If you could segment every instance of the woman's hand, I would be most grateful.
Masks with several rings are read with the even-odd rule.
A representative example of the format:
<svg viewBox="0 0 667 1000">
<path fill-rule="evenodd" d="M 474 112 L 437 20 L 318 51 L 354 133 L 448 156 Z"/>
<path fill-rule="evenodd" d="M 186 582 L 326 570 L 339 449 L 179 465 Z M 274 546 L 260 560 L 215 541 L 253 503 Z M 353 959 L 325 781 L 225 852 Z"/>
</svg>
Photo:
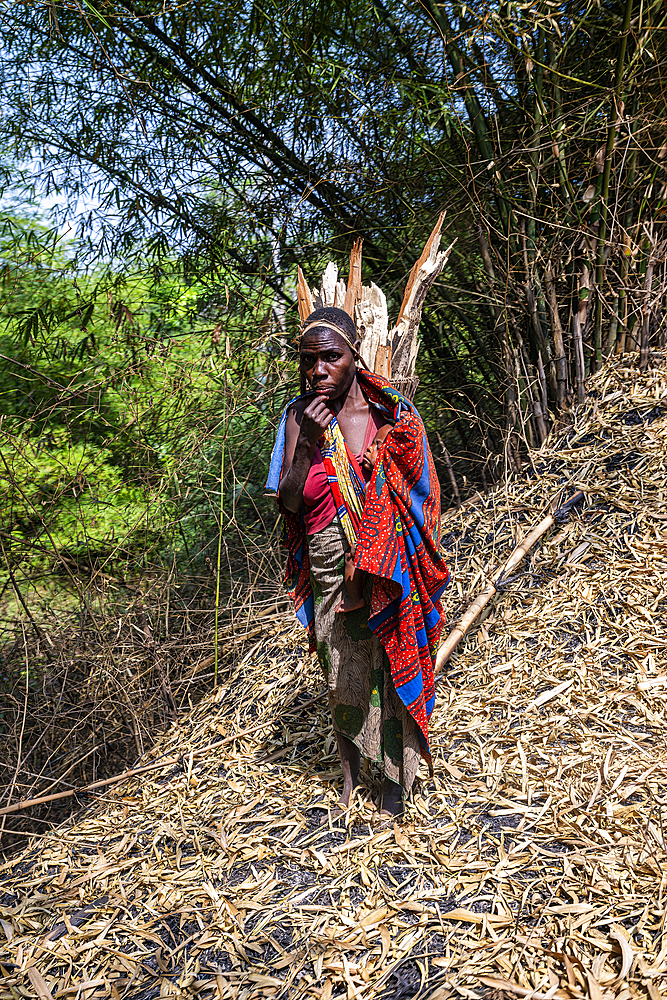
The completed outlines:
<svg viewBox="0 0 667 1000">
<path fill-rule="evenodd" d="M 285 431 L 286 438 L 283 474 L 279 484 L 279 495 L 285 507 L 296 514 L 303 503 L 303 490 L 308 473 L 311 467 L 315 446 L 332 420 L 333 414 L 326 404 L 325 397 L 313 393 L 314 397 L 309 401 L 298 420 L 296 408 L 292 409 L 288 415 Z"/>
<path fill-rule="evenodd" d="M 303 413 L 299 436 L 304 443 L 311 447 L 315 445 L 331 422 L 333 414 L 327 405 L 326 398 L 321 396 L 316 396 L 307 406 Z"/>
</svg>

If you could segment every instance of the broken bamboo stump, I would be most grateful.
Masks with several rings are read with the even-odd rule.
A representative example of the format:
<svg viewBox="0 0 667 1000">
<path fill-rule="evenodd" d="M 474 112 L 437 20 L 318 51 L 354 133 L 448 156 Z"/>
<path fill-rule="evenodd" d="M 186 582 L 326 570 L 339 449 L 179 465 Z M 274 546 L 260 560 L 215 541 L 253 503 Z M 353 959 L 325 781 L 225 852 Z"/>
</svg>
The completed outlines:
<svg viewBox="0 0 667 1000">
<path fill-rule="evenodd" d="M 297 271 L 297 297 L 299 313 L 302 323 L 315 309 L 334 306 L 345 310 L 355 322 L 360 344 L 359 352 L 364 363 L 369 370 L 386 379 L 405 396 L 412 400 L 419 382 L 415 374 L 415 365 L 419 346 L 418 333 L 424 303 L 427 293 L 446 265 L 454 243 L 443 251 L 439 250 L 444 214 L 442 212 L 426 243 L 423 251 L 411 270 L 396 321 L 390 329 L 386 297 L 377 284 L 361 285 L 362 239 L 355 240 L 350 257 L 348 283 L 338 278 L 338 266 L 332 262 L 327 265 L 321 279 L 320 289 L 310 289 L 300 267 Z"/>
</svg>

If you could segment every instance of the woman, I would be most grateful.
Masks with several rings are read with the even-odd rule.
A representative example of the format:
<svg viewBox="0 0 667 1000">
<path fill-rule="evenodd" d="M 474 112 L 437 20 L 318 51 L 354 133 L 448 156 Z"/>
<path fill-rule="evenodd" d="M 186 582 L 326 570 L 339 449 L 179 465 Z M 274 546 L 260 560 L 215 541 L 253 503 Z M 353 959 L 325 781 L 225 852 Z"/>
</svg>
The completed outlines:
<svg viewBox="0 0 667 1000">
<path fill-rule="evenodd" d="M 410 790 L 422 756 L 429 760 L 427 723 L 433 703 L 432 655 L 439 637 L 442 614 L 437 600 L 448 579 L 447 570 L 438 555 L 439 489 L 421 420 L 410 403 L 377 376 L 357 368 L 359 342 L 353 320 L 339 308 L 317 309 L 303 324 L 298 353 L 302 385 L 309 390 L 288 406 L 280 426 L 267 486 L 276 489 L 286 522 L 284 539 L 290 552 L 286 580 L 295 597 L 299 617 L 309 628 L 325 674 L 344 781 L 338 809 L 345 810 L 357 781 L 361 755 L 382 763 L 384 770 L 381 813 L 395 817 L 403 811 L 402 795 Z M 354 611 L 336 614 L 344 591 L 344 554 L 356 542 L 355 565 L 367 572 L 366 605 Z M 374 469 L 363 468 L 361 458 L 380 426 L 396 421 L 381 449 Z"/>
</svg>

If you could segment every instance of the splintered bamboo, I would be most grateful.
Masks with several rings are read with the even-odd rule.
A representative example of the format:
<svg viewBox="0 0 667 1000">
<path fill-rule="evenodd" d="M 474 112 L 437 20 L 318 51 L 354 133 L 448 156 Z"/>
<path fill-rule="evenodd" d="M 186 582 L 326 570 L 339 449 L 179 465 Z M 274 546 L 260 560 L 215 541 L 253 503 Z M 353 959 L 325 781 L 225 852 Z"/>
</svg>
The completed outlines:
<svg viewBox="0 0 667 1000">
<path fill-rule="evenodd" d="M 560 511 L 556 510 L 544 517 L 538 524 L 515 548 L 507 560 L 473 602 L 445 641 L 439 648 L 436 656 L 435 675 L 441 670 L 461 640 L 466 634 L 483 609 L 497 592 L 498 585 L 504 577 L 519 565 L 527 553 L 555 522 Z M 583 491 L 577 491 L 560 510 L 573 508 L 584 496 Z"/>
<path fill-rule="evenodd" d="M 297 268 L 297 294 L 299 315 L 302 323 L 314 309 L 323 306 L 339 306 L 354 319 L 360 344 L 359 355 L 368 369 L 393 382 L 396 387 L 409 398 L 413 398 L 419 381 L 415 374 L 415 366 L 419 345 L 418 332 L 425 298 L 429 290 L 446 265 L 454 242 L 444 251 L 439 250 L 444 216 L 441 212 L 423 250 L 410 272 L 396 323 L 389 328 L 386 297 L 380 288 L 372 282 L 370 287 L 362 285 L 362 238 L 355 239 L 350 255 L 348 281 L 339 280 L 337 264 L 330 262 L 325 269 L 319 289 L 310 289 L 300 267 Z"/>
<path fill-rule="evenodd" d="M 350 257 L 350 261 L 348 281 L 343 308 L 354 320 L 356 306 L 361 298 L 362 288 L 361 265 L 363 239 L 358 239 L 354 242 Z"/>
<path fill-rule="evenodd" d="M 299 266 L 297 269 L 297 298 L 299 315 L 302 322 L 313 312 L 313 305 L 312 296 L 304 277 L 302 270 Z"/>
</svg>

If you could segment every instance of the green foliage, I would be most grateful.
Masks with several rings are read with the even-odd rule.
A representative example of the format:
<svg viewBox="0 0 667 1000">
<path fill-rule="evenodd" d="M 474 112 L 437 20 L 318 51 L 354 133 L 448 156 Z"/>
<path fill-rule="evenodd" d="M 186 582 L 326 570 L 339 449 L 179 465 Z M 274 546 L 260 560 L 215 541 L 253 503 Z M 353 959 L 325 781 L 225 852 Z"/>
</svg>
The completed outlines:
<svg viewBox="0 0 667 1000">
<path fill-rule="evenodd" d="M 230 450 L 229 476 L 224 491 L 226 521 L 233 526 L 241 519 L 245 533 L 263 528 L 257 507 L 276 409 L 275 390 L 266 395 L 265 382 L 273 377 L 273 338 L 267 328 L 253 339 L 249 326 L 262 301 L 250 309 L 228 289 L 223 308 L 211 289 L 184 279 L 177 265 L 161 269 L 157 281 L 100 270 L 86 274 L 75 269 L 65 250 L 54 247 L 51 235 L 43 232 L 40 250 L 34 227 L 23 225 L 25 240 L 5 244 L 0 323 L 0 404 L 4 415 L 0 427 L 0 478 L 1 538 L 7 563 L 29 577 L 47 570 L 131 574 L 157 560 L 206 560 L 216 534 L 220 489 L 218 474 L 221 446 Z M 201 318 L 206 311 L 219 322 Z"/>
<path fill-rule="evenodd" d="M 159 517 L 146 528 L 146 504 L 142 489 L 124 481 L 123 470 L 115 463 L 111 452 L 90 442 L 74 443 L 67 427 L 58 427 L 45 441 L 5 429 L 11 443 L 0 452 L 4 469 L 0 482 L 0 502 L 5 513 L 5 523 L 10 535 L 9 556 L 24 548 L 29 552 L 31 567 L 41 562 L 37 553 L 52 561 L 104 558 L 118 543 L 129 549 L 143 547 L 147 541 L 149 552 L 159 538 Z"/>
</svg>

